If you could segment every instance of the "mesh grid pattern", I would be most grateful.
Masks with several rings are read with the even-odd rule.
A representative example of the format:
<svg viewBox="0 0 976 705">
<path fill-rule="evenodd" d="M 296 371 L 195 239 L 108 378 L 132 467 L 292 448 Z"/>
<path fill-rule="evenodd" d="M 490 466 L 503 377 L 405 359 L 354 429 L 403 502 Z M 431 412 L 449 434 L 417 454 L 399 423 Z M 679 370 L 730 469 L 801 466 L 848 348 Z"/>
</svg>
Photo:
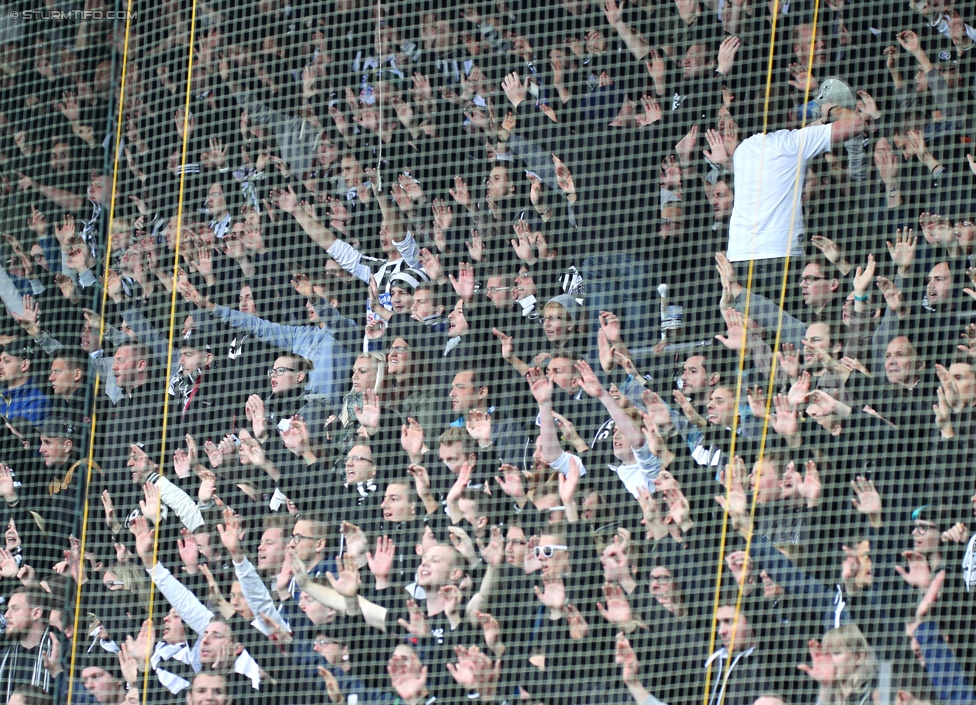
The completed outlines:
<svg viewBox="0 0 976 705">
<path fill-rule="evenodd" d="M 945 1 L 543 0 L 134 1 L 68 0 L 36 8 L 9 1 L 0 13 L 0 216 L 3 226 L 0 479 L 6 548 L 0 549 L 0 697 L 19 705 L 148 703 L 609 703 L 649 705 L 965 705 L 976 700 L 976 475 L 976 293 L 973 133 L 973 3 Z"/>
</svg>

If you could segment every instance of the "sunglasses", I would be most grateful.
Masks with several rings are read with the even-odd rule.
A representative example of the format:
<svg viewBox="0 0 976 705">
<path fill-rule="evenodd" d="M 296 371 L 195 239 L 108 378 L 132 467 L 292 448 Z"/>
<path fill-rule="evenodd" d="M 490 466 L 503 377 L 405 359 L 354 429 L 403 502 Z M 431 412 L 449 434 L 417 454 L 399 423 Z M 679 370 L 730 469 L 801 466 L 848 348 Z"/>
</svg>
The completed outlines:
<svg viewBox="0 0 976 705">
<path fill-rule="evenodd" d="M 551 558 L 555 551 L 568 551 L 568 545 L 541 545 L 534 548 L 534 554 L 536 558 Z"/>
</svg>

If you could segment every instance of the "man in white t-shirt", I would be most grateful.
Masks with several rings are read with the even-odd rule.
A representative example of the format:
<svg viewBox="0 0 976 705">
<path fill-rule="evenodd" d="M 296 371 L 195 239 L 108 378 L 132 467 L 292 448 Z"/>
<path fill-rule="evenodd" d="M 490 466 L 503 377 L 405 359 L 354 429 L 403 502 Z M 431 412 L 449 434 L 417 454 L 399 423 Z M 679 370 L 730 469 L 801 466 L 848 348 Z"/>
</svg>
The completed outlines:
<svg viewBox="0 0 976 705">
<path fill-rule="evenodd" d="M 840 79 L 832 79 L 838 83 L 834 91 L 822 91 L 818 101 L 821 106 L 821 120 L 801 129 L 785 129 L 753 135 L 742 142 L 732 156 L 736 184 L 733 208 L 729 228 L 728 258 L 732 263 L 762 262 L 771 273 L 782 270 L 782 260 L 787 256 L 803 256 L 802 183 L 808 162 L 863 131 L 864 123 L 861 117 L 841 104 L 852 92 Z"/>
</svg>

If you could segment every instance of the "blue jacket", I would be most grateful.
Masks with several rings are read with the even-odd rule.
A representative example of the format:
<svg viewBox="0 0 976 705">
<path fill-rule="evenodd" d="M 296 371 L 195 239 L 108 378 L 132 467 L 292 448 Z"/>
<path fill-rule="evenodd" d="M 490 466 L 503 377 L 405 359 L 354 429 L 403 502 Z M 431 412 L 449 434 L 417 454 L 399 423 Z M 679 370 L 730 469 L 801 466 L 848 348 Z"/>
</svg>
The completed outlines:
<svg viewBox="0 0 976 705">
<path fill-rule="evenodd" d="M 358 336 L 358 327 L 354 321 L 343 318 L 330 306 L 323 307 L 322 318 L 327 327 L 282 325 L 228 308 L 217 306 L 212 313 L 215 318 L 234 328 L 246 331 L 257 339 L 311 360 L 314 366 L 305 389 L 324 398 L 325 404 L 331 410 L 341 408 L 344 385 L 354 363 L 353 347 L 345 343 Z M 325 309 L 332 311 L 334 315 L 330 316 Z"/>
<path fill-rule="evenodd" d="M 49 399 L 43 394 L 30 378 L 26 383 L 16 388 L 3 390 L 0 405 L 0 414 L 7 418 L 24 417 L 36 427 L 40 426 L 49 415 L 51 406 Z"/>
</svg>

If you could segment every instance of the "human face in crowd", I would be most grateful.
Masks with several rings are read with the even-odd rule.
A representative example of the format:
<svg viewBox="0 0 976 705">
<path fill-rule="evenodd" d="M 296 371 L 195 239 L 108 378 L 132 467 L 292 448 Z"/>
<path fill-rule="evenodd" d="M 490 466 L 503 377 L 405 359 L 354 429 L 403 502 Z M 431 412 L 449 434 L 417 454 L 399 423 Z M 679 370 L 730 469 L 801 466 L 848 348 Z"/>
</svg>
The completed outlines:
<svg viewBox="0 0 976 705">
<path fill-rule="evenodd" d="M 972 406 L 976 403 L 976 373 L 972 364 L 965 362 L 959 362 L 951 365 L 948 370 L 949 377 L 956 389 L 960 402 L 964 408 Z"/>
<path fill-rule="evenodd" d="M 301 519 L 295 522 L 290 540 L 289 546 L 295 550 L 299 558 L 311 568 L 318 562 L 319 554 L 324 551 L 324 536 L 319 536 L 314 522 L 305 519 Z"/>
<path fill-rule="evenodd" d="M 832 344 L 830 336 L 830 329 L 828 325 L 824 323 L 814 323 L 808 327 L 804 345 L 804 351 L 803 364 L 804 368 L 809 369 L 819 367 L 820 363 L 816 360 L 813 350 L 821 350 L 833 356 L 840 352 L 840 344 L 836 345 Z"/>
<path fill-rule="evenodd" d="M 198 372 L 209 368 L 212 361 L 212 354 L 205 350 L 201 350 L 193 347 L 183 346 L 180 353 L 179 364 L 187 377 L 194 375 Z"/>
<path fill-rule="evenodd" d="M 410 521 L 415 517 L 415 509 L 408 487 L 401 483 L 390 483 L 386 488 L 381 506 L 383 517 L 385 521 L 396 523 Z"/>
<path fill-rule="evenodd" d="M 50 272 L 50 267 L 47 261 L 43 248 L 40 244 L 36 243 L 30 247 L 29 255 L 34 264 L 35 268 L 40 268 L 47 272 Z"/>
<path fill-rule="evenodd" d="M 802 297 L 805 305 L 819 311 L 833 299 L 839 287 L 838 279 L 826 276 L 819 264 L 811 263 L 806 266 L 802 273 L 800 282 Z"/>
<path fill-rule="evenodd" d="M 70 456 L 72 445 L 68 439 L 43 435 L 39 436 L 40 444 L 38 452 L 43 459 L 45 467 L 52 468 L 61 466 Z"/>
<path fill-rule="evenodd" d="M 612 439 L 613 454 L 616 459 L 626 464 L 633 464 L 635 461 L 633 452 L 623 433 L 618 426 L 616 427 L 613 434 Z"/>
<path fill-rule="evenodd" d="M 93 174 L 87 190 L 87 196 L 89 200 L 103 205 L 108 201 L 109 194 L 106 188 L 106 177 L 102 175 Z"/>
<path fill-rule="evenodd" d="M 706 407 L 706 420 L 710 423 L 722 427 L 732 427 L 734 420 L 736 411 L 734 391 L 728 387 L 718 386 L 712 392 Z"/>
<path fill-rule="evenodd" d="M 680 378 L 682 391 L 686 396 L 704 399 L 710 389 L 717 381 L 717 375 L 709 375 L 705 366 L 705 357 L 700 355 L 692 355 L 685 360 Z"/>
<path fill-rule="evenodd" d="M 354 485 L 358 483 L 365 482 L 375 476 L 376 470 L 373 460 L 373 456 L 369 446 L 359 445 L 351 447 L 347 454 L 345 464 L 346 482 L 350 485 Z"/>
<path fill-rule="evenodd" d="M 88 667 L 83 670 L 81 675 L 84 686 L 96 701 L 101 704 L 110 704 L 118 702 L 121 696 L 121 683 L 108 672 L 100 668 L 94 667 Z"/>
<path fill-rule="evenodd" d="M 533 278 L 527 267 L 522 266 L 515 278 L 512 294 L 512 298 L 518 302 L 530 296 L 535 296 L 537 289 Z"/>
<path fill-rule="evenodd" d="M 288 543 L 288 539 L 281 528 L 273 527 L 264 530 L 257 550 L 258 558 L 257 568 L 265 575 L 273 575 L 280 570 Z"/>
<path fill-rule="evenodd" d="M 251 315 L 257 315 L 256 307 L 251 287 L 248 284 L 241 287 L 239 294 L 239 311 Z"/>
<path fill-rule="evenodd" d="M 546 370 L 546 375 L 556 386 L 568 393 L 573 394 L 578 388 L 579 374 L 575 367 L 574 361 L 568 358 L 562 357 L 555 357 L 549 360 Z"/>
<path fill-rule="evenodd" d="M 826 45 L 821 32 L 818 32 L 811 51 L 811 40 L 814 29 L 812 25 L 805 24 L 798 27 L 798 38 L 793 47 L 794 54 L 797 58 L 796 63 L 803 68 L 811 65 L 811 55 L 813 70 L 827 63 Z"/>
<path fill-rule="evenodd" d="M 752 633 L 747 620 L 740 610 L 737 620 L 734 605 L 720 606 L 716 614 L 719 634 L 723 644 L 730 653 L 738 653 L 748 648 L 752 643 Z"/>
<path fill-rule="evenodd" d="M 240 644 L 234 644 L 232 634 L 228 624 L 221 622 L 212 622 L 206 627 L 200 642 L 199 659 L 202 665 L 210 666 L 233 667 L 233 661 L 240 652 Z"/>
<path fill-rule="evenodd" d="M 927 278 L 926 293 L 927 297 L 927 301 L 930 306 L 948 304 L 952 299 L 952 293 L 953 283 L 951 270 L 946 262 L 941 262 L 932 268 Z"/>
<path fill-rule="evenodd" d="M 29 376 L 30 363 L 26 360 L 12 355 L 6 352 L 0 353 L 0 383 L 9 388 L 18 387 L 25 383 Z"/>
<path fill-rule="evenodd" d="M 464 301 L 459 299 L 454 308 L 448 316 L 448 321 L 449 325 L 448 332 L 448 337 L 459 337 L 467 334 L 470 329 L 465 316 L 464 305 Z"/>
<path fill-rule="evenodd" d="M 900 385 L 911 388 L 918 380 L 920 371 L 924 365 L 918 358 L 915 349 L 907 337 L 899 336 L 889 342 L 885 354 L 885 369 L 888 382 L 894 385 Z"/>
<path fill-rule="evenodd" d="M 128 467 L 133 481 L 138 484 L 143 484 L 153 468 L 152 464 L 144 450 L 136 444 L 130 444 L 130 451 L 127 462 Z"/>
<path fill-rule="evenodd" d="M 652 597 L 663 607 L 670 609 L 675 605 L 676 601 L 675 597 L 677 593 L 671 571 L 667 568 L 663 566 L 655 566 L 650 573 L 649 586 Z"/>
<path fill-rule="evenodd" d="M 459 474 L 461 465 L 465 462 L 473 463 L 474 459 L 473 455 L 465 456 L 463 452 L 463 446 L 459 443 L 445 443 L 439 445 L 438 452 L 439 458 L 450 470 L 455 475 Z"/>
<path fill-rule="evenodd" d="M 413 303 L 413 295 L 410 290 L 394 285 L 391 289 L 391 302 L 394 313 L 405 313 L 411 311 Z"/>
<path fill-rule="evenodd" d="M 474 371 L 466 370 L 456 374 L 452 382 L 450 396 L 453 412 L 465 413 L 470 410 L 482 407 L 488 391 L 486 387 L 475 387 L 473 383 Z"/>
<path fill-rule="evenodd" d="M 130 346 L 123 346 L 116 351 L 112 367 L 113 374 L 117 385 L 128 391 L 137 386 L 141 381 L 147 365 L 147 361 L 138 359 L 135 355 L 135 349 Z"/>
<path fill-rule="evenodd" d="M 568 311 L 562 306 L 558 304 L 547 304 L 543 310 L 543 330 L 549 342 L 558 347 L 562 346 L 571 340 L 575 331 L 575 325 Z"/>
<path fill-rule="evenodd" d="M 569 551 L 555 546 L 566 546 L 565 540 L 555 535 L 549 534 L 542 534 L 539 539 L 539 560 L 542 566 L 541 572 L 544 577 L 566 576 L 570 572 Z M 552 547 L 551 551 L 552 555 L 547 557 L 545 547 Z"/>
<path fill-rule="evenodd" d="M 214 183 L 209 186 L 206 208 L 212 219 L 216 220 L 220 220 L 224 218 L 228 212 L 225 197 L 221 183 Z"/>
<path fill-rule="evenodd" d="M 684 78 L 689 79 L 706 74 L 714 65 L 714 61 L 708 52 L 707 46 L 702 44 L 693 44 L 688 47 L 679 64 L 682 69 Z"/>
<path fill-rule="evenodd" d="M 405 340 L 401 338 L 396 338 L 393 342 L 388 352 L 387 359 L 387 373 L 402 380 L 409 372 L 409 366 L 411 359 L 411 353 Z"/>
<path fill-rule="evenodd" d="M 186 701 L 187 705 L 228 705 L 231 701 L 224 676 L 219 674 L 202 672 L 194 677 L 190 687 L 187 691 Z"/>
<path fill-rule="evenodd" d="M 22 639 L 27 636 L 36 617 L 37 610 L 31 610 L 28 605 L 26 595 L 18 593 L 11 596 L 4 616 L 7 624 L 5 634 L 8 640 Z"/>
<path fill-rule="evenodd" d="M 51 371 L 48 380 L 51 383 L 52 391 L 55 395 L 62 397 L 68 397 L 78 389 L 82 376 L 81 370 L 71 369 L 71 365 L 63 358 L 55 358 L 51 364 Z"/>
<path fill-rule="evenodd" d="M 953 229 L 953 234 L 958 245 L 966 251 L 971 253 L 976 236 L 976 222 L 973 217 L 966 217 L 955 221 Z"/>
<path fill-rule="evenodd" d="M 664 205 L 661 209 L 661 219 L 658 234 L 662 239 L 675 238 L 679 237 L 683 235 L 683 209 L 681 205 L 673 202 Z"/>
<path fill-rule="evenodd" d="M 417 574 L 417 583 L 428 591 L 439 588 L 452 583 L 459 577 L 459 572 L 455 568 L 456 552 L 450 547 L 438 544 L 424 551 Z"/>
<path fill-rule="evenodd" d="M 356 392 L 361 393 L 368 389 L 372 390 L 375 388 L 377 376 L 376 361 L 372 358 L 368 356 L 362 356 L 358 358 L 354 364 L 352 376 L 352 389 Z"/>
<path fill-rule="evenodd" d="M 913 544 L 913 550 L 922 554 L 927 558 L 939 552 L 941 537 L 941 533 L 935 523 L 924 519 L 919 519 L 914 521 L 914 526 L 912 530 Z"/>
<path fill-rule="evenodd" d="M 340 664 L 343 656 L 346 649 L 342 644 L 323 632 L 319 632 L 316 636 L 313 645 L 313 650 L 317 653 L 331 665 Z"/>
<path fill-rule="evenodd" d="M 505 278 L 501 276 L 490 276 L 485 283 L 485 293 L 496 309 L 507 309 L 511 307 L 512 303 L 511 290 L 507 287 Z"/>
<path fill-rule="evenodd" d="M 225 237 L 220 240 L 220 246 L 226 256 L 232 259 L 240 259 L 245 255 L 244 241 L 246 226 L 242 221 L 235 221 L 225 233 Z"/>
<path fill-rule="evenodd" d="M 96 65 L 93 75 L 93 87 L 95 92 L 100 95 L 107 95 L 110 93 L 113 79 L 112 74 L 112 64 L 111 60 L 104 60 Z"/>
<path fill-rule="evenodd" d="M 365 175 L 359 162 L 354 157 L 346 156 L 341 159 L 341 170 L 342 176 L 347 188 L 353 188 L 358 179 L 360 181 L 365 181 Z"/>
<path fill-rule="evenodd" d="M 8 523 L 4 536 L 7 550 L 12 551 L 21 545 L 21 540 L 14 521 L 11 517 Z"/>
<path fill-rule="evenodd" d="M 518 526 L 509 526 L 506 534 L 505 553 L 505 559 L 507 564 L 515 566 L 522 566 L 525 558 L 527 542 L 527 538 L 522 528 Z"/>
<path fill-rule="evenodd" d="M 238 581 L 234 581 L 231 586 L 229 603 L 234 610 L 246 621 L 253 621 L 254 615 L 247 603 L 242 590 L 242 587 Z"/>
<path fill-rule="evenodd" d="M 841 567 L 841 576 L 848 591 L 854 593 L 870 587 L 873 581 L 873 565 L 870 554 L 871 548 L 869 540 L 858 541 L 854 548 L 843 546 L 845 557 Z"/>
<path fill-rule="evenodd" d="M 302 592 L 299 597 L 298 605 L 312 623 L 317 626 L 334 621 L 336 613 L 332 610 L 311 597 L 307 593 Z"/>
<path fill-rule="evenodd" d="M 329 167 L 335 160 L 338 155 L 338 150 L 334 142 L 328 139 L 323 132 L 323 136 L 319 144 L 317 151 L 317 160 L 320 167 L 325 168 Z"/>
<path fill-rule="evenodd" d="M 780 498 L 781 492 L 780 478 L 778 474 L 776 465 L 766 460 L 755 463 L 750 477 L 753 493 L 758 504 L 769 504 Z"/>
<path fill-rule="evenodd" d="M 629 408 L 633 406 L 632 401 L 623 394 L 617 385 L 612 383 L 608 388 L 608 392 L 612 400 L 619 406 L 624 409 Z"/>
<path fill-rule="evenodd" d="M 182 619 L 176 611 L 172 607 L 163 619 L 163 623 L 162 638 L 164 642 L 171 645 L 185 643 L 186 639 L 185 629 Z"/>
<path fill-rule="evenodd" d="M 515 190 L 514 184 L 510 182 L 507 168 L 503 166 L 496 166 L 491 169 L 488 176 L 486 185 L 488 198 L 492 200 L 497 201 L 504 199 L 514 194 Z"/>
<path fill-rule="evenodd" d="M 282 356 L 275 359 L 273 366 L 274 374 L 270 378 L 270 382 L 273 394 L 278 395 L 301 387 L 304 383 L 304 373 L 297 372 L 296 361 L 294 358 L 287 356 Z M 279 374 L 279 369 L 283 372 Z"/>
<path fill-rule="evenodd" d="M 710 203 L 712 207 L 714 220 L 719 223 L 725 223 L 729 222 L 733 206 L 734 195 L 732 190 L 727 183 L 723 181 L 719 181 L 713 189 L 710 199 Z"/>
<path fill-rule="evenodd" d="M 62 175 L 68 173 L 70 166 L 70 147 L 67 143 L 59 142 L 52 147 L 50 163 L 51 169 L 55 174 Z"/>
<path fill-rule="evenodd" d="M 412 318 L 419 321 L 422 321 L 433 316 L 438 315 L 443 313 L 443 306 L 439 306 L 435 307 L 433 303 L 434 299 L 433 292 L 424 289 L 420 289 L 414 292 L 413 299 L 410 310 Z"/>
</svg>

